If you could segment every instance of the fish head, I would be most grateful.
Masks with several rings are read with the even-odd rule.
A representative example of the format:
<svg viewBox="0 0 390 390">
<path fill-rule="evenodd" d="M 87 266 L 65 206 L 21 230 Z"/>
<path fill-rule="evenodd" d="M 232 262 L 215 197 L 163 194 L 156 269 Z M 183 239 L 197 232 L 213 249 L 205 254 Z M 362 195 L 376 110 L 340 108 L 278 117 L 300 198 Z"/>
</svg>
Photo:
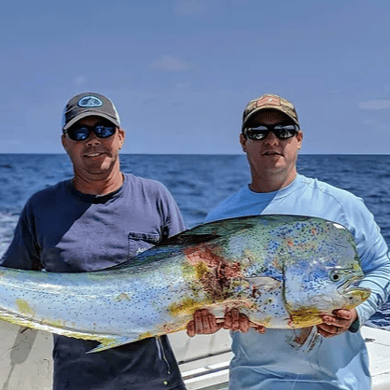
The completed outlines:
<svg viewBox="0 0 390 390">
<path fill-rule="evenodd" d="M 319 288 L 322 289 L 324 294 L 330 294 L 331 299 L 328 301 L 331 307 L 327 307 L 326 300 L 318 301 L 317 305 L 322 311 L 330 313 L 332 310 L 340 308 L 347 309 L 352 309 L 359 305 L 369 297 L 371 292 L 369 288 L 359 287 L 360 281 L 364 278 L 364 274 L 358 262 L 347 264 L 347 267 L 337 266 L 330 268 L 324 267 L 328 280 L 324 274 L 324 279 L 319 284 Z"/>
<path fill-rule="evenodd" d="M 370 290 L 366 288 L 360 287 L 357 285 L 364 275 L 361 269 L 336 267 L 319 267 L 317 264 L 306 269 L 307 272 L 303 273 L 298 277 L 295 275 L 287 275 L 285 287 L 285 291 L 286 307 L 294 324 L 294 327 L 303 327 L 316 325 L 322 322 L 321 315 L 326 314 L 331 314 L 334 309 L 352 309 L 364 302 L 370 295 Z"/>
<path fill-rule="evenodd" d="M 304 327 L 316 325 L 322 322 L 321 314 L 331 314 L 334 309 L 350 309 L 354 308 L 366 300 L 370 295 L 369 289 L 358 286 L 359 282 L 365 277 L 360 265 L 360 261 L 353 238 L 346 229 L 335 224 L 333 228 L 329 230 L 326 238 L 319 242 L 313 249 L 303 253 L 291 254 L 290 260 L 285 265 L 284 275 L 285 279 L 285 303 L 294 327 Z"/>
</svg>

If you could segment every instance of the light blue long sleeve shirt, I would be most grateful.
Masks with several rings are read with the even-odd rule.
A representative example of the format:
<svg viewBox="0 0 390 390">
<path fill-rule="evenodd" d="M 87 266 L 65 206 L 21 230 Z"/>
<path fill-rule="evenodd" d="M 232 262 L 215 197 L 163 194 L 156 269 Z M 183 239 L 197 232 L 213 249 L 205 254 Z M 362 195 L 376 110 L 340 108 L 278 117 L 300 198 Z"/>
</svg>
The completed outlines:
<svg viewBox="0 0 390 390">
<path fill-rule="evenodd" d="M 324 338 L 318 335 L 315 343 L 298 347 L 294 342 L 300 331 L 268 329 L 263 336 L 251 329 L 248 333 L 232 332 L 232 349 L 234 354 L 230 369 L 230 390 L 261 390 L 265 389 L 290 390 L 332 390 L 336 389 L 367 390 L 371 389 L 371 383 L 367 350 L 359 329 L 377 310 L 387 300 L 390 290 L 390 262 L 387 246 L 373 217 L 361 199 L 346 191 L 316 180 L 297 175 L 296 179 L 288 186 L 278 191 L 267 193 L 255 193 L 246 186 L 220 204 L 207 215 L 206 222 L 233 217 L 264 214 L 279 214 L 312 216 L 334 221 L 346 227 L 354 236 L 365 277 L 360 285 L 371 288 L 372 292 L 369 299 L 357 307 L 358 319 L 348 331 L 331 338 Z"/>
</svg>

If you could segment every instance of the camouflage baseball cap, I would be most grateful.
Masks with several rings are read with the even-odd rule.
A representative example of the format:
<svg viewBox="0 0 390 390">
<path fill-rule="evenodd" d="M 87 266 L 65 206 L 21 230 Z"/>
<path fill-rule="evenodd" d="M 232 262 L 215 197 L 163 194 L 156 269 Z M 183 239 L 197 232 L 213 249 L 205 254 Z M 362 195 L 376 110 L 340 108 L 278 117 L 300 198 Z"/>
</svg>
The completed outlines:
<svg viewBox="0 0 390 390">
<path fill-rule="evenodd" d="M 112 101 L 104 95 L 93 92 L 85 92 L 75 96 L 68 101 L 63 112 L 62 123 L 62 127 L 64 132 L 68 129 L 75 123 L 83 118 L 90 116 L 99 116 L 108 120 L 116 126 L 121 127 L 118 113 Z"/>
<path fill-rule="evenodd" d="M 257 113 L 262 110 L 269 109 L 277 110 L 282 112 L 290 118 L 299 126 L 298 116 L 295 107 L 292 103 L 285 99 L 277 95 L 273 94 L 265 94 L 250 101 L 246 106 L 243 115 L 243 120 L 242 129 L 244 129 L 249 120 Z"/>
</svg>

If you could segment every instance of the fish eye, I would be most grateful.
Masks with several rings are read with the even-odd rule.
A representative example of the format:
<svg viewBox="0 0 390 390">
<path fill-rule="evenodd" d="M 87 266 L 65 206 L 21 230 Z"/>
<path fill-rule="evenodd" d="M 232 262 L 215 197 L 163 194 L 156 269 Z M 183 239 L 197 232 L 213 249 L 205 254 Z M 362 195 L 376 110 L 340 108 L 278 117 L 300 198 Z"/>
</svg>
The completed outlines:
<svg viewBox="0 0 390 390">
<path fill-rule="evenodd" d="M 330 279 L 334 282 L 338 282 L 341 278 L 341 276 L 338 270 L 332 270 L 329 275 Z"/>
</svg>

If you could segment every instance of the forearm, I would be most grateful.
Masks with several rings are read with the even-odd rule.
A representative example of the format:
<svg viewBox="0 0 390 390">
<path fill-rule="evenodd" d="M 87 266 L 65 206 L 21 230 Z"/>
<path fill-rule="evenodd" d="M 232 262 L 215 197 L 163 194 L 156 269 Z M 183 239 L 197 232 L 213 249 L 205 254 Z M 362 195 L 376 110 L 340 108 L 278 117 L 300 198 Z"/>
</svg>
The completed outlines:
<svg viewBox="0 0 390 390">
<path fill-rule="evenodd" d="M 359 324 L 358 325 L 359 328 L 366 323 L 371 316 L 380 308 L 382 304 L 386 302 L 389 296 L 390 290 L 390 261 L 367 274 L 360 284 L 361 287 L 367 287 L 371 289 L 371 294 L 369 298 L 363 303 L 356 308 L 358 315 Z"/>
</svg>

